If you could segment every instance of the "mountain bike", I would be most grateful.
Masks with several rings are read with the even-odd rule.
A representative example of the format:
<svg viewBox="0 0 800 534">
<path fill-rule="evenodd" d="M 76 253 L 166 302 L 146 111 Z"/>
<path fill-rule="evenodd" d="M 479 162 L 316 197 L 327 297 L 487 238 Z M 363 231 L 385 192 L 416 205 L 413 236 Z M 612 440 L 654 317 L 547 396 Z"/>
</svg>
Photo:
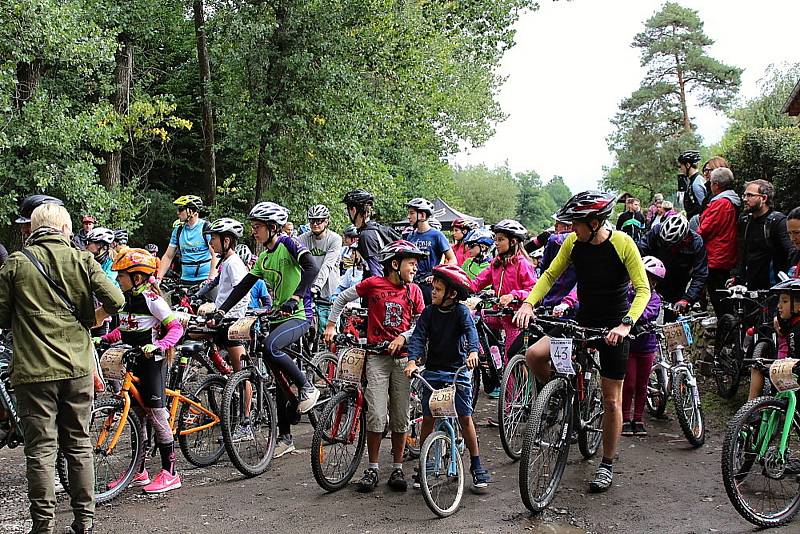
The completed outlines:
<svg viewBox="0 0 800 534">
<path fill-rule="evenodd" d="M 484 391 L 488 394 L 499 388 L 503 377 L 505 362 L 505 344 L 502 330 L 496 331 L 489 327 L 484 320 L 488 317 L 512 317 L 516 310 L 510 306 L 499 308 L 499 298 L 494 296 L 493 291 L 486 291 L 477 296 L 481 299 L 476 303 L 474 317 L 479 343 L 479 372 L 473 373 L 473 384 L 472 397 L 473 409 L 477 404 L 482 382 Z M 519 304 L 518 300 L 511 303 Z"/>
<path fill-rule="evenodd" d="M 737 512 L 748 521 L 761 527 L 773 527 L 785 524 L 795 516 L 800 508 L 800 415 L 797 411 L 797 376 L 800 371 L 800 360 L 792 359 L 777 360 L 749 359 L 743 363 L 749 364 L 769 378 L 778 393 L 773 397 L 762 396 L 748 402 L 740 408 L 728 425 L 723 444 L 721 467 L 726 493 Z"/>
<path fill-rule="evenodd" d="M 596 454 L 602 438 L 602 422 L 604 413 L 599 372 L 600 368 L 597 351 L 590 347 L 590 343 L 603 340 L 607 333 L 606 329 L 583 327 L 573 321 L 539 317 L 534 320 L 544 326 L 561 328 L 561 338 L 550 337 L 551 359 L 555 373 L 554 378 L 539 391 L 532 408 L 525 433 L 519 468 L 519 487 L 523 502 L 531 512 L 540 513 L 551 503 L 560 484 L 569 455 L 573 426 L 577 426 L 579 450 L 587 460 Z"/>
</svg>

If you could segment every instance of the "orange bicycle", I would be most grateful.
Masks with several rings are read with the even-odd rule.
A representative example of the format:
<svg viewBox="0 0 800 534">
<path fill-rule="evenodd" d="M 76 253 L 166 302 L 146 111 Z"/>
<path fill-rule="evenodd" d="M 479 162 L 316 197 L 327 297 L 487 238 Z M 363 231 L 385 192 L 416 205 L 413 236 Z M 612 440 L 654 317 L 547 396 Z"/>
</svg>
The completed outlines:
<svg viewBox="0 0 800 534">
<path fill-rule="evenodd" d="M 93 445 L 95 473 L 95 498 L 97 503 L 107 502 L 118 496 L 129 486 L 148 448 L 143 441 L 142 422 L 131 408 L 133 399 L 143 406 L 141 397 L 136 385 L 140 380 L 126 369 L 138 358 L 143 356 L 142 350 L 121 343 L 107 348 L 100 360 L 102 372 L 107 380 L 120 380 L 122 385 L 120 390 L 112 396 L 96 401 L 90 423 L 90 433 Z M 220 436 L 220 423 L 219 410 L 226 379 L 219 375 L 209 375 L 198 386 L 194 393 L 184 394 L 180 389 L 181 375 L 189 364 L 191 347 L 179 351 L 178 376 L 173 376 L 170 385 L 177 389 L 166 388 L 170 426 L 186 459 L 194 465 L 201 467 L 209 466 L 218 460 L 225 451 Z"/>
</svg>

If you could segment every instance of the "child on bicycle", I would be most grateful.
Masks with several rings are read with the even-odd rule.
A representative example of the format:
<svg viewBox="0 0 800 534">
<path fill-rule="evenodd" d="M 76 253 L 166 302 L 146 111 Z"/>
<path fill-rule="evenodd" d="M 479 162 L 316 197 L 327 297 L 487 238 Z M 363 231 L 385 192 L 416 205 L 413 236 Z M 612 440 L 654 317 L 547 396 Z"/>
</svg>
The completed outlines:
<svg viewBox="0 0 800 534">
<path fill-rule="evenodd" d="M 141 420 L 149 419 L 154 435 L 154 440 L 161 458 L 161 471 L 151 479 L 145 466 L 145 454 L 132 482 L 133 486 L 142 486 L 145 493 L 161 493 L 181 488 L 181 478 L 175 469 L 176 459 L 173 433 L 170 427 L 168 410 L 165 406 L 165 387 L 167 367 L 171 362 L 175 346 L 183 335 L 184 331 L 180 322 L 161 295 L 155 280 L 157 259 L 144 249 L 130 248 L 119 254 L 111 268 L 117 272 L 117 280 L 125 296 L 125 304 L 120 314 L 120 326 L 102 337 L 103 341 L 114 343 L 119 342 L 141 348 L 143 355 L 130 370 L 139 380 L 137 388 L 145 405 L 134 404 L 133 408 Z M 147 441 L 147 425 L 143 425 L 143 441 Z M 120 483 L 119 479 L 109 484 L 109 490 Z"/>
<path fill-rule="evenodd" d="M 656 333 L 646 333 L 638 336 L 630 342 L 629 355 L 623 386 L 622 407 L 623 421 L 621 434 L 625 436 L 640 435 L 648 435 L 643 422 L 643 415 L 649 380 L 658 345 Z M 662 262 L 653 256 L 647 256 L 642 259 L 651 289 L 650 299 L 644 311 L 637 322 L 637 326 L 655 321 L 660 313 L 661 303 L 661 298 L 654 289 L 660 280 L 664 279 L 666 270 Z M 628 292 L 628 300 L 631 304 L 635 295 L 635 288 L 631 285 Z"/>
<path fill-rule="evenodd" d="M 405 375 L 410 378 L 418 368 L 415 361 L 426 356 L 423 377 L 432 387 L 439 389 L 452 384 L 457 370 L 465 364 L 470 370 L 477 366 L 479 344 L 475 324 L 469 310 L 461 301 L 468 297 L 470 280 L 461 268 L 452 266 L 436 266 L 433 271 L 432 304 L 425 309 L 417 321 L 408 344 L 408 363 L 405 368 Z M 489 473 L 481 464 L 477 435 L 472 416 L 472 385 L 469 375 L 461 373 L 458 378 L 455 404 L 460 427 L 471 458 L 472 490 L 478 492 L 485 489 L 490 481 Z M 434 421 L 428 403 L 432 392 L 425 387 L 421 398 L 423 415 L 420 443 L 424 441 L 434 428 Z M 420 483 L 418 475 L 414 475 L 414 487 L 418 488 Z"/>
<path fill-rule="evenodd" d="M 367 441 L 369 464 L 358 484 L 358 491 L 365 493 L 373 491 L 378 484 L 379 461 L 379 449 L 388 414 L 392 442 L 393 468 L 388 481 L 389 487 L 397 491 L 407 491 L 407 484 L 402 468 L 405 438 L 409 423 L 408 410 L 410 390 L 410 382 L 403 372 L 408 361 L 407 357 L 400 357 L 400 349 L 406 344 L 413 318 L 423 312 L 424 304 L 421 290 L 413 281 L 419 259 L 426 257 L 425 253 L 408 241 L 400 240 L 389 244 L 380 251 L 378 257 L 383 269 L 383 276 L 373 276 L 342 292 L 333 304 L 324 335 L 325 343 L 331 343 L 335 334 L 336 325 L 347 303 L 362 298 L 367 299 L 368 315 L 367 342 L 372 344 L 390 341 L 387 355 L 369 355 L 366 362 Z"/>
<path fill-rule="evenodd" d="M 469 232 L 463 240 L 467 249 L 468 256 L 462 263 L 461 267 L 470 279 L 474 279 L 489 266 L 492 260 L 492 256 L 491 251 L 494 246 L 494 240 L 491 230 L 480 228 Z"/>
</svg>

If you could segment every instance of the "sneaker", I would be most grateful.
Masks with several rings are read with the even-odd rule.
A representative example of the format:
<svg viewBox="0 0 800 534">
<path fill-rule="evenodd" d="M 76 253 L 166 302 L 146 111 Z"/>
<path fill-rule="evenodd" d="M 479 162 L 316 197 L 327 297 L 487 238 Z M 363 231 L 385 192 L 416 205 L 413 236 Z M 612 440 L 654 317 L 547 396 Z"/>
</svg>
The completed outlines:
<svg viewBox="0 0 800 534">
<path fill-rule="evenodd" d="M 273 457 L 276 458 L 282 457 L 283 455 L 287 454 L 296 450 L 292 439 L 288 437 L 280 436 L 277 441 L 275 451 Z"/>
<path fill-rule="evenodd" d="M 298 411 L 302 414 L 306 413 L 314 407 L 320 395 L 320 391 L 312 384 L 309 383 L 300 390 L 299 399 Z"/>
<path fill-rule="evenodd" d="M 412 487 L 415 489 L 420 489 L 421 487 L 421 480 L 419 468 L 417 467 L 418 468 L 414 468 L 414 473 L 412 476 Z"/>
<path fill-rule="evenodd" d="M 407 491 L 407 482 L 405 478 L 403 470 L 400 468 L 395 468 L 392 472 L 387 483 L 388 486 L 395 491 L 402 492 Z"/>
<path fill-rule="evenodd" d="M 488 393 L 487 392 L 487 396 L 491 399 L 498 399 L 500 395 L 500 387 L 496 387 L 495 389 Z"/>
<path fill-rule="evenodd" d="M 636 435 L 640 435 L 645 436 L 647 435 L 647 431 L 645 426 L 643 422 L 641 421 L 633 421 L 632 424 L 633 433 Z"/>
<path fill-rule="evenodd" d="M 594 479 L 590 483 L 590 492 L 595 493 L 605 492 L 609 489 L 612 483 L 613 471 L 601 464 L 598 468 Z"/>
<path fill-rule="evenodd" d="M 634 434 L 633 426 L 631 421 L 623 421 L 621 435 L 624 436 L 633 436 Z"/>
<path fill-rule="evenodd" d="M 482 467 L 475 469 L 471 469 L 472 479 L 473 479 L 472 486 L 472 490 L 476 492 L 480 492 L 487 489 L 490 481 L 491 483 L 491 478 L 487 470 Z"/>
<path fill-rule="evenodd" d="M 252 441 L 254 438 L 252 430 L 250 426 L 237 425 L 231 437 L 232 443 L 237 443 L 245 441 Z"/>
<path fill-rule="evenodd" d="M 358 486 L 357 490 L 361 493 L 369 493 L 373 491 L 377 486 L 379 481 L 378 476 L 377 470 L 369 468 L 364 471 L 363 477 L 358 481 Z"/>
<path fill-rule="evenodd" d="M 151 494 L 155 494 L 167 492 L 181 487 L 181 478 L 179 474 L 171 474 L 166 470 L 162 469 L 154 478 L 151 483 L 143 487 L 144 493 Z"/>
<path fill-rule="evenodd" d="M 133 478 L 131 485 L 135 487 L 139 487 L 144 486 L 150 484 L 151 480 L 148 473 L 146 468 L 141 471 L 141 472 L 136 474 Z M 109 483 L 107 486 L 109 490 L 113 489 L 123 482 L 125 476 L 124 472 L 119 478 Z"/>
</svg>

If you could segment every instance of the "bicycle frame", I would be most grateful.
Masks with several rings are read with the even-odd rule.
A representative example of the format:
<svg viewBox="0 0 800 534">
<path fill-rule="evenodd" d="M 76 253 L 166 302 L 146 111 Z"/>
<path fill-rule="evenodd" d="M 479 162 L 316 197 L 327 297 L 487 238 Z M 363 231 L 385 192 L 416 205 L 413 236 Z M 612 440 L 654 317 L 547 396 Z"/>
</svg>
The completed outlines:
<svg viewBox="0 0 800 534">
<path fill-rule="evenodd" d="M 785 421 L 784 420 L 778 451 L 784 460 L 792 424 L 796 414 L 797 399 L 795 391 L 785 391 L 776 393 L 775 397 L 780 399 L 784 398 L 788 400 L 788 404 Z M 777 419 L 778 415 L 774 410 L 768 415 L 762 413 L 762 423 L 759 427 L 758 437 L 756 441 L 758 450 L 756 461 L 762 460 L 766 455 L 771 437 L 775 431 L 778 423 Z M 767 425 L 763 424 L 768 416 Z"/>
</svg>

